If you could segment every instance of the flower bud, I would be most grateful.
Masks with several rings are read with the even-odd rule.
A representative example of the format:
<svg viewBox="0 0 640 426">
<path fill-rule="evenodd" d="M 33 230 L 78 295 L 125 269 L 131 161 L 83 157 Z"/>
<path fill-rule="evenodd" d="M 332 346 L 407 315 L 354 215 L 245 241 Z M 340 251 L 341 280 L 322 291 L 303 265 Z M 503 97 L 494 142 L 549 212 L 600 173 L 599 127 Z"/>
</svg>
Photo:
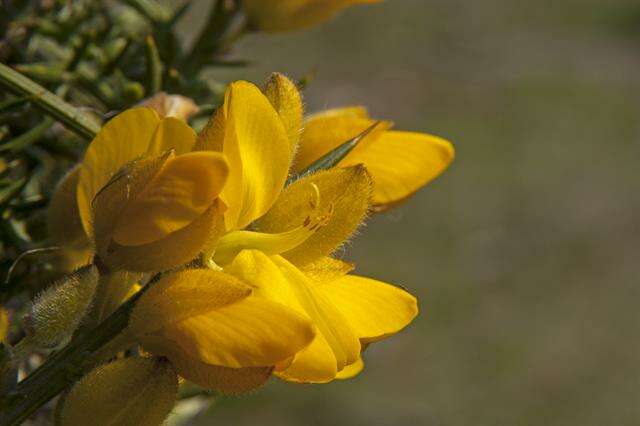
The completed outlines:
<svg viewBox="0 0 640 426">
<path fill-rule="evenodd" d="M 265 95 L 281 118 L 289 139 L 292 157 L 294 157 L 300 138 L 302 129 L 303 111 L 303 105 L 301 95 L 295 84 L 285 76 L 279 73 L 273 73 L 267 82 L 263 90 Z"/>
<path fill-rule="evenodd" d="M 161 117 L 174 117 L 186 121 L 194 114 L 198 112 L 199 108 L 192 99 L 179 95 L 170 95 L 164 92 L 160 92 L 149 98 L 142 101 L 139 106 L 149 107 L 155 109 Z"/>
<path fill-rule="evenodd" d="M 66 397 L 59 418 L 62 426 L 106 425 L 155 426 L 160 425 L 170 412 L 175 402 L 178 389 L 178 378 L 171 364 L 163 358 L 131 358 L 120 359 L 96 368 L 77 383 Z"/>
<path fill-rule="evenodd" d="M 313 26 L 329 19 L 341 10 L 351 5 L 380 2 L 379 0 L 279 0 L 244 0 L 242 4 L 251 25 L 264 32 L 279 32 L 296 30 Z"/>
<path fill-rule="evenodd" d="M 54 348 L 65 342 L 77 328 L 91 305 L 98 281 L 98 272 L 96 266 L 90 265 L 80 269 L 46 289 L 36 298 L 29 314 L 25 320 L 30 344 L 39 348 Z"/>
</svg>

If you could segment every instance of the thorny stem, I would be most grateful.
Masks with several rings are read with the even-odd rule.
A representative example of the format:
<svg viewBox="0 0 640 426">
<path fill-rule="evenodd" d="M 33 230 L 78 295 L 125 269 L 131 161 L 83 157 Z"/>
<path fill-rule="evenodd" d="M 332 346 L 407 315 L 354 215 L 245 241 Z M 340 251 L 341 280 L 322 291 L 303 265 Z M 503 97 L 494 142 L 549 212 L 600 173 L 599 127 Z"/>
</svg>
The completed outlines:
<svg viewBox="0 0 640 426">
<path fill-rule="evenodd" d="M 133 296 L 97 327 L 77 337 L 62 350 L 54 354 L 41 366 L 25 379 L 18 384 L 14 391 L 9 394 L 7 403 L 8 407 L 0 416 L 0 425 L 17 425 L 24 421 L 39 408 L 97 365 L 117 352 L 121 346 L 114 344 L 119 341 L 119 335 L 126 329 L 131 312 L 136 302 L 148 286 Z M 109 348 L 113 353 L 107 354 L 104 348 Z"/>
</svg>

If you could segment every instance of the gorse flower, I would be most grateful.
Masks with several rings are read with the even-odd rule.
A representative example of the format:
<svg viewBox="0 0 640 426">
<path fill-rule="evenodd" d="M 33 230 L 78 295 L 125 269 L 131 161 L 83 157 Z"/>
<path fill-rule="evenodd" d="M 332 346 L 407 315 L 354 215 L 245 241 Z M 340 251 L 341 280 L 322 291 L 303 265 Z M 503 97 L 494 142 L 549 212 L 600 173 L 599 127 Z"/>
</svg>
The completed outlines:
<svg viewBox="0 0 640 426">
<path fill-rule="evenodd" d="M 390 131 L 391 123 L 383 122 L 334 168 L 301 177 L 286 186 L 291 171 L 300 171 L 342 143 L 358 135 L 374 123 L 362 107 L 327 111 L 310 117 L 304 122 L 301 96 L 292 81 L 275 73 L 262 90 L 243 80 L 229 85 L 222 105 L 198 136 L 181 120 L 159 116 L 153 109 L 139 108 L 123 112 L 110 121 L 90 145 L 77 173 L 77 212 L 86 233 L 94 241 L 96 254 L 111 271 L 164 271 L 184 265 L 199 256 L 199 266 L 168 272 L 144 294 L 134 309 L 128 331 L 148 352 L 168 358 L 180 375 L 200 385 L 230 393 L 244 392 L 263 384 L 272 373 L 288 382 L 321 383 L 353 376 L 362 369 L 361 351 L 369 344 L 400 331 L 418 314 L 417 300 L 398 286 L 350 274 L 354 267 L 330 256 L 355 232 L 371 210 L 386 208 L 404 199 L 442 172 L 454 156 L 450 143 L 426 134 Z"/>
<path fill-rule="evenodd" d="M 381 2 L 381 0 L 243 0 L 242 5 L 250 23 L 260 30 L 268 32 L 279 32 L 295 30 L 313 26 L 329 19 L 341 10 L 351 5 Z"/>
<path fill-rule="evenodd" d="M 0 66 L 0 82 L 12 93 L 2 97 L 3 131 L 13 139 L 0 147 L 10 161 L 0 163 L 5 182 L 2 199 L 8 261 L 3 298 L 9 311 L 0 308 L 0 424 L 20 424 L 59 394 L 54 423 L 66 426 L 97 424 L 156 425 L 179 404 L 171 423 L 180 422 L 182 400 L 210 390 L 236 395 L 256 389 L 272 377 L 295 383 L 326 383 L 355 376 L 364 368 L 363 353 L 370 345 L 404 330 L 418 314 L 418 299 L 399 286 L 355 274 L 355 266 L 337 256 L 370 215 L 396 206 L 442 173 L 455 156 L 448 141 L 428 134 L 395 130 L 389 121 L 373 119 L 362 106 L 325 110 L 306 116 L 299 86 L 281 74 L 273 74 L 262 88 L 243 80 L 230 83 L 208 122 L 202 113 L 222 96 L 221 85 L 202 72 L 204 68 L 243 64 L 224 58 L 238 38 L 252 31 L 281 32 L 312 27 L 353 5 L 373 3 L 381 0 L 222 0 L 211 3 L 203 28 L 186 48 L 175 25 L 190 7 L 151 2 L 82 2 L 80 9 L 58 1 L 37 10 L 20 5 L 8 12 L 10 19 L 36 18 L 42 25 L 17 37 L 7 52 L 10 64 Z M 46 181 L 52 172 L 62 175 L 57 158 L 75 156 L 79 140 L 92 140 L 78 162 L 64 175 L 51 195 Z M 45 240 L 36 211 L 44 199 L 50 199 Z M 56 276 L 58 283 L 42 289 L 40 276 Z M 64 67 L 49 51 L 52 46 L 65 54 Z M 73 107 L 69 102 L 81 102 L 95 115 Z M 46 358 L 37 369 L 31 369 L 35 356 Z M 28 76 L 61 94 L 51 93 Z M 195 99 L 162 91 L 169 89 Z M 69 78 L 82 84 L 65 84 Z"/>
</svg>

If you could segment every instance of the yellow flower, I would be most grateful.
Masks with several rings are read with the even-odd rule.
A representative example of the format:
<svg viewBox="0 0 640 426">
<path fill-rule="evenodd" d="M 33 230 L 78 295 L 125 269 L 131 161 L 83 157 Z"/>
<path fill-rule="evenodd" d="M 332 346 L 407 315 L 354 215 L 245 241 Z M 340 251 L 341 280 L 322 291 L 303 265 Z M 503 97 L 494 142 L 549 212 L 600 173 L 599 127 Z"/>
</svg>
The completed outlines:
<svg viewBox="0 0 640 426">
<path fill-rule="evenodd" d="M 348 154 L 337 166 L 345 167 L 357 164 L 364 164 L 372 175 L 375 182 L 375 192 L 373 198 L 374 207 L 378 210 L 383 210 L 405 200 L 444 171 L 454 158 L 454 150 L 450 142 L 436 136 L 422 133 L 389 130 L 393 124 L 386 121 L 381 123 Z M 294 168 L 299 171 L 304 169 L 321 157 L 346 141 L 358 135 L 375 123 L 364 107 L 349 107 L 329 110 L 312 115 L 306 120 Z"/>
<path fill-rule="evenodd" d="M 186 269 L 166 275 L 143 296 L 133 312 L 129 330 L 148 351 L 168 357 L 180 375 L 203 386 L 231 393 L 245 392 L 265 382 L 272 372 L 285 380 L 317 383 L 351 377 L 362 369 L 362 347 L 400 331 L 418 314 L 416 298 L 396 286 L 349 274 L 352 267 L 329 256 L 351 237 L 373 206 L 380 208 L 404 199 L 445 169 L 454 154 L 449 142 L 427 135 L 390 131 L 386 122 L 363 140 L 337 167 L 305 176 L 285 186 L 293 163 L 299 170 L 374 123 L 361 108 L 331 111 L 309 119 L 301 138 L 303 110 L 301 96 L 292 82 L 275 73 L 263 90 L 245 81 L 230 84 L 223 104 L 198 136 L 183 122 L 172 117 L 160 119 L 154 110 L 142 108 L 126 111 L 109 122 L 90 145 L 78 171 L 77 199 L 79 221 L 95 242 L 98 255 L 112 268 L 134 271 L 166 270 L 190 261 L 200 253 L 207 269 Z"/>
<path fill-rule="evenodd" d="M 180 375 L 202 386 L 213 388 L 229 393 L 237 393 L 249 390 L 263 383 L 270 375 L 272 366 L 289 358 L 307 346 L 314 337 L 315 333 L 309 321 L 302 315 L 280 304 L 254 296 L 251 287 L 229 274 L 213 270 L 195 269 L 178 272 L 167 276 L 151 287 L 136 306 L 130 320 L 130 332 L 151 352 L 168 357 Z"/>
<path fill-rule="evenodd" d="M 266 96 L 257 87 L 245 82 L 232 83 L 225 96 L 225 102 L 200 136 L 196 148 L 224 153 L 229 161 L 229 176 L 220 198 L 229 206 L 225 216 L 226 232 L 207 255 L 208 264 L 219 271 L 185 271 L 151 289 L 136 308 L 130 329 L 148 350 L 169 357 L 182 375 L 203 385 L 221 386 L 219 372 L 224 368 L 225 386 L 235 382 L 230 374 L 242 377 L 244 384 L 258 382 L 246 378 L 249 371 L 260 375 L 260 368 L 274 368 L 280 378 L 298 382 L 324 382 L 357 374 L 362 365 L 360 356 L 363 345 L 394 334 L 411 322 L 418 312 L 415 297 L 395 286 L 356 276 L 346 275 L 351 266 L 326 257 L 348 239 L 366 216 L 372 194 L 372 181 L 366 169 L 360 165 L 323 171 L 300 179 L 284 188 L 297 138 L 294 132 L 287 132 L 301 116 L 300 96 L 285 81 L 267 85 Z M 236 288 L 233 298 L 222 294 Z M 189 312 L 174 314 L 174 306 Z"/>
<path fill-rule="evenodd" d="M 79 216 L 85 231 L 95 241 L 95 249 L 102 261 L 113 268 L 139 271 L 162 270 L 187 262 L 197 256 L 221 217 L 223 205 L 217 200 L 228 174 L 228 164 L 222 154 L 211 152 L 191 152 L 196 140 L 196 133 L 181 120 L 171 117 L 160 118 L 154 109 L 136 108 L 122 113 L 106 124 L 89 146 L 78 169 L 77 201 Z"/>
<path fill-rule="evenodd" d="M 250 23 L 260 30 L 268 32 L 279 32 L 295 30 L 313 26 L 329 19 L 343 9 L 351 5 L 360 4 L 375 3 L 382 0 L 243 0 L 242 4 Z"/>
</svg>

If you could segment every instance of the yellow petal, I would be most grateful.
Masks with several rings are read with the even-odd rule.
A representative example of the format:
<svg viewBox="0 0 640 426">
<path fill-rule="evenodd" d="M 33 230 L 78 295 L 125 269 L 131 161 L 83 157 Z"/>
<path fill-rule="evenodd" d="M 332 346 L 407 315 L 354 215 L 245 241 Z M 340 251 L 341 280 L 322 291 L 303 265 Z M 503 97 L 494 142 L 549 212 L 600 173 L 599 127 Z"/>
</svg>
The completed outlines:
<svg viewBox="0 0 640 426">
<path fill-rule="evenodd" d="M 352 378 L 359 374 L 364 368 L 364 364 L 362 358 L 359 358 L 356 362 L 347 366 L 336 375 L 336 379 L 347 379 Z"/>
<path fill-rule="evenodd" d="M 216 241 L 218 236 L 224 232 L 224 205 L 217 199 L 211 207 L 189 225 L 162 238 L 151 243 L 135 246 L 122 246 L 112 241 L 110 245 L 106 248 L 101 257 L 105 262 L 114 269 L 122 269 L 143 272 L 166 270 L 188 263 L 199 255 L 211 241 Z"/>
<path fill-rule="evenodd" d="M 67 426 L 104 425 L 135 426 L 156 426 L 162 423 L 173 407 L 178 392 L 178 379 L 172 366 L 165 360 L 150 358 L 129 357 L 116 360 L 110 363 L 96 368 L 77 382 L 63 401 L 63 407 L 60 413 L 60 425 Z"/>
<path fill-rule="evenodd" d="M 67 173 L 60 181 L 56 187 L 47 212 L 47 221 L 49 236 L 53 243 L 64 247 L 89 246 L 89 241 L 83 228 L 76 202 L 76 190 L 79 177 L 79 168 L 77 165 Z"/>
<path fill-rule="evenodd" d="M 305 123 L 295 163 L 295 169 L 299 172 L 305 169 L 315 161 L 340 145 L 359 135 L 373 125 L 377 121 L 370 119 L 364 107 L 348 107 L 344 108 L 333 109 L 316 114 L 310 116 Z M 393 125 L 389 122 L 382 122 L 368 135 L 364 138 L 352 152 L 360 150 L 377 138 Z"/>
<path fill-rule="evenodd" d="M 90 209 L 91 203 L 96 195 L 113 177 L 124 165 L 131 161 L 146 155 L 159 155 L 168 150 L 174 150 L 176 154 L 182 154 L 190 151 L 196 141 L 196 136 L 193 130 L 181 120 L 170 117 L 161 120 L 155 110 L 148 108 L 135 108 L 124 112 L 115 117 L 105 125 L 88 147 L 81 165 L 80 171 L 77 197 L 80 214 L 84 227 L 88 234 L 92 234 Z"/>
<path fill-rule="evenodd" d="M 256 389 L 266 383 L 271 375 L 272 367 L 250 367 L 237 369 L 206 364 L 195 358 L 189 357 L 185 353 L 176 354 L 167 354 L 177 372 L 186 379 L 194 383 L 207 389 L 215 390 L 227 395 L 237 395 L 249 392 Z"/>
<path fill-rule="evenodd" d="M 228 164 L 220 153 L 202 151 L 171 157 L 164 164 L 160 170 L 138 195 L 128 203 L 121 215 L 121 219 L 114 231 L 113 238 L 118 244 L 131 246 L 151 243 L 190 224 L 207 210 L 222 190 L 228 173 Z"/>
<path fill-rule="evenodd" d="M 88 234 L 91 234 L 91 202 L 100 189 L 104 186 L 123 165 L 145 154 L 157 127 L 160 123 L 160 119 L 155 111 L 149 108 L 135 108 L 124 112 L 116 116 L 104 126 L 88 147 L 84 157 L 80 171 L 77 197 L 80 216 L 84 227 Z"/>
<path fill-rule="evenodd" d="M 135 307 L 130 318 L 129 329 L 135 336 L 144 339 L 145 335 L 152 333 L 164 327 L 191 317 L 197 316 L 233 303 L 249 296 L 252 289 L 235 278 L 228 274 L 207 269 L 190 269 L 170 274 L 151 286 L 149 290 L 140 298 Z"/>
<path fill-rule="evenodd" d="M 170 275 L 152 287 L 141 299 L 132 313 L 129 329 L 146 349 L 156 354 L 177 357 L 184 356 L 196 359 L 205 364 L 234 368 L 251 367 L 269 367 L 292 356 L 310 343 L 316 334 L 306 318 L 283 305 L 249 295 L 251 289 L 229 274 L 208 270 L 187 270 Z"/>
<path fill-rule="evenodd" d="M 70 272 L 81 266 L 88 264 L 93 254 L 93 249 L 91 243 L 84 230 L 76 200 L 79 175 L 79 168 L 77 165 L 67 173 L 58 184 L 54 192 L 47 211 L 47 225 L 49 236 L 53 244 L 60 246 L 62 250 L 57 258 L 60 268 L 64 271 Z"/>
<path fill-rule="evenodd" d="M 263 92 L 281 118 L 289 138 L 291 158 L 293 158 L 296 152 L 302 129 L 303 111 L 303 107 L 301 95 L 295 84 L 285 76 L 279 73 L 273 73 L 265 86 Z"/>
<path fill-rule="evenodd" d="M 270 0 L 244 0 L 242 4 L 251 24 L 263 31 L 272 32 L 288 31 L 305 28 L 316 25 L 329 19 L 341 10 L 351 5 L 377 2 L 381 0 L 280 0 L 276 1 Z"/>
<path fill-rule="evenodd" d="M 162 331 L 162 336 L 173 343 L 190 356 L 195 357 L 207 364 L 233 368 L 252 367 L 268 367 L 290 357 L 308 345 L 314 337 L 315 333 L 308 319 L 283 305 L 254 296 L 250 296 L 236 302 L 165 327 Z"/>
<path fill-rule="evenodd" d="M 284 380 L 299 383 L 326 383 L 335 379 L 338 372 L 336 359 L 332 349 L 325 338 L 322 334 L 318 334 L 311 345 L 296 355 L 293 362 L 289 364 L 286 368 L 273 372 L 276 376 Z"/>
<path fill-rule="evenodd" d="M 379 208 L 401 201 L 409 196 L 438 176 L 445 170 L 454 158 L 454 151 L 450 142 L 435 136 L 420 133 L 393 131 L 386 131 L 363 149 L 353 150 L 339 165 L 346 166 L 363 163 L 372 175 L 375 183 L 375 190 L 373 200 L 374 205 Z"/>
<path fill-rule="evenodd" d="M 229 178 L 221 197 L 228 207 L 225 217 L 228 230 L 241 229 L 268 211 L 285 184 L 290 164 L 290 146 L 287 134 L 281 119 L 269 101 L 255 85 L 241 80 L 230 85 L 226 92 L 224 105 L 218 111 L 199 139 L 197 149 L 222 150 L 230 164 Z"/>
<path fill-rule="evenodd" d="M 328 222 L 305 241 L 292 250 L 286 252 L 282 255 L 298 266 L 302 266 L 330 254 L 348 239 L 362 222 L 366 216 L 371 195 L 371 180 L 365 168 L 360 166 L 345 168 L 336 168 L 311 175 L 297 181 L 287 187 L 267 214 L 255 223 L 256 230 L 267 233 L 280 233 L 296 227 L 308 217 L 311 211 L 332 212 Z M 319 206 L 314 205 L 317 196 L 315 188 L 320 191 Z"/>
<path fill-rule="evenodd" d="M 405 327 L 414 319 L 418 312 L 417 302 L 416 298 L 401 288 L 368 278 L 350 275 L 318 285 L 317 290 L 330 300 L 340 311 L 349 325 L 363 342 L 367 343 L 379 340 L 396 333 Z"/>
<path fill-rule="evenodd" d="M 159 155 L 168 150 L 174 150 L 177 155 L 185 154 L 191 151 L 195 143 L 197 136 L 193 129 L 187 125 L 184 121 L 173 117 L 165 117 L 160 122 L 154 133 L 147 150 L 147 155 Z"/>
<path fill-rule="evenodd" d="M 270 258 L 258 250 L 246 250 L 240 253 L 228 270 L 254 287 L 254 294 L 259 297 L 280 303 L 306 316 L 317 328 L 319 333 L 313 343 L 304 351 L 296 356 L 290 368 L 302 367 L 308 374 L 299 381 L 316 381 L 331 380 L 335 372 L 356 360 L 360 351 L 360 343 L 336 307 L 321 294 L 315 291 L 313 283 L 290 263 L 278 256 Z"/>
<path fill-rule="evenodd" d="M 123 246 L 113 240 L 113 232 L 122 219 L 122 214 L 130 199 L 135 199 L 148 183 L 158 172 L 166 160 L 167 155 L 162 157 L 141 160 L 130 163 L 124 170 L 99 192 L 94 201 L 94 232 L 97 253 L 103 262 L 115 270 L 120 269 L 142 272 L 169 269 L 183 264 L 195 258 L 203 249 L 205 245 L 224 229 L 223 216 L 224 206 L 218 199 L 200 216 L 187 226 L 151 243 L 134 246 Z"/>
</svg>

